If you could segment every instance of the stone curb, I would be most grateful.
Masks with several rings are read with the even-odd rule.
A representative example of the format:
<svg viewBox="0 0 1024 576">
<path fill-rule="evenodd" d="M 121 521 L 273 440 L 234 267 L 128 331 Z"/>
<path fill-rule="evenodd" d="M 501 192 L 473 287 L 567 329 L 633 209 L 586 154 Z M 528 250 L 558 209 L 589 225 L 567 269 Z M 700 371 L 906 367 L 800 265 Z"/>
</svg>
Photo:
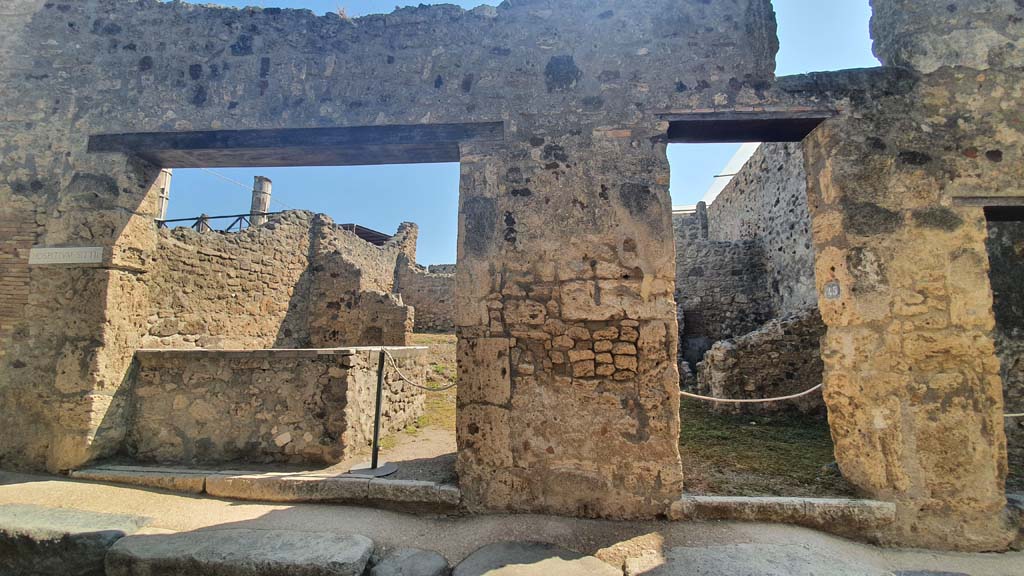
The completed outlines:
<svg viewBox="0 0 1024 576">
<path fill-rule="evenodd" d="M 672 504 L 669 513 L 670 520 L 721 520 L 793 524 L 842 535 L 862 533 L 890 525 L 895 521 L 896 507 L 895 503 L 870 500 L 766 497 L 685 496 Z"/>
<path fill-rule="evenodd" d="M 138 486 L 191 494 L 206 494 L 213 497 L 239 500 L 284 503 L 341 503 L 372 506 L 377 505 L 411 511 L 461 512 L 462 491 L 456 486 L 424 481 L 348 476 L 327 477 L 289 473 L 220 472 L 197 470 L 150 468 L 127 466 L 103 466 L 72 472 L 71 477 L 75 479 Z"/>
</svg>

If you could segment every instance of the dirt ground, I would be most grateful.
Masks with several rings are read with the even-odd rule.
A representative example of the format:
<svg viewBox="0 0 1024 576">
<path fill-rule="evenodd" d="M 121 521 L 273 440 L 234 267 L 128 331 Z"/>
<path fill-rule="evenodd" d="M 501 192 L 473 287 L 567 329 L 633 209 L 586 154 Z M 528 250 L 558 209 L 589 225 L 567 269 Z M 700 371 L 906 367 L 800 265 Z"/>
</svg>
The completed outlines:
<svg viewBox="0 0 1024 576">
<path fill-rule="evenodd" d="M 455 437 L 456 387 L 440 392 L 428 392 L 425 411 L 415 424 L 400 432 L 381 438 L 380 461 L 398 464 L 399 471 L 388 478 L 397 479 L 424 480 L 453 484 L 457 483 L 455 467 L 456 441 Z M 454 334 L 414 334 L 410 345 L 430 346 L 431 368 L 427 381 L 419 384 L 433 388 L 441 388 L 454 384 L 456 377 L 456 338 Z M 345 472 L 354 467 L 359 467 L 368 461 L 370 453 L 366 450 L 358 455 L 331 467 L 329 471 Z"/>
<path fill-rule="evenodd" d="M 722 415 L 711 412 L 701 401 L 685 399 L 681 405 L 681 432 L 680 445 L 687 493 L 702 495 L 743 496 L 832 497 L 855 496 L 854 488 L 843 479 L 834 463 L 834 448 L 826 420 L 807 416 L 793 415 L 765 417 Z"/>
</svg>

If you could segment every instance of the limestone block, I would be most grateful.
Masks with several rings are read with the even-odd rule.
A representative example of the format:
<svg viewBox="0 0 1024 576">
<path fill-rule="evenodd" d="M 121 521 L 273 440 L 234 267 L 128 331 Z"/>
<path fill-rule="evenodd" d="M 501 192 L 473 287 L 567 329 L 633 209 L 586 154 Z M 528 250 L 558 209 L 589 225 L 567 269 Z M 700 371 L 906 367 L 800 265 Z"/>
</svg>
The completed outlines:
<svg viewBox="0 0 1024 576">
<path fill-rule="evenodd" d="M 498 338 L 478 338 L 472 339 L 460 338 L 457 346 L 459 377 L 459 404 L 478 403 L 477 402 L 501 405 L 506 404 L 510 401 L 511 389 L 511 376 L 508 339 Z"/>
</svg>

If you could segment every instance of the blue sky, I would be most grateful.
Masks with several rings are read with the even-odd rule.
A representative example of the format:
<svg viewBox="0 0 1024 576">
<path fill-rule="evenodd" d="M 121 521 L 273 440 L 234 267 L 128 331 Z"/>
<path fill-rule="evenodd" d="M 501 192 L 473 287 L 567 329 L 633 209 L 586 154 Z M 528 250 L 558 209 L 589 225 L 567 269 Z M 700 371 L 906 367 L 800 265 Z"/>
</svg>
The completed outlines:
<svg viewBox="0 0 1024 576">
<path fill-rule="evenodd" d="M 356 167 L 189 170 L 176 170 L 173 178 L 168 218 L 247 213 L 253 175 L 263 175 L 273 179 L 273 210 L 304 209 L 328 214 L 338 223 L 356 223 L 391 234 L 403 220 L 420 224 L 419 262 L 426 264 L 455 262 L 457 230 L 457 205 L 459 172 L 457 164 L 408 165 Z M 879 65 L 871 53 L 868 25 L 870 14 L 868 0 L 773 0 L 779 23 L 780 48 L 777 75 L 873 66 Z M 738 148 L 738 145 L 676 145 L 668 147 L 672 171 L 672 195 L 674 205 L 696 204 Z M 214 3 L 238 7 L 251 6 L 305 8 L 321 13 L 344 7 L 349 17 L 389 11 L 396 6 L 416 5 L 420 3 L 371 0 L 204 0 L 196 3 Z M 498 5 L 498 0 L 449 1 L 467 8 L 483 4 Z"/>
</svg>

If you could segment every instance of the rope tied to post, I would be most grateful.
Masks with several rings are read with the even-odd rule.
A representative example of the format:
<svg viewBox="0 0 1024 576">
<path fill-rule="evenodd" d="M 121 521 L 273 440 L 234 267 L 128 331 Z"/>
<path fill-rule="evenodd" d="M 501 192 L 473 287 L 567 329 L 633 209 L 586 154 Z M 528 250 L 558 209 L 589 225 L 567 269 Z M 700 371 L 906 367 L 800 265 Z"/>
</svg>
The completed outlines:
<svg viewBox="0 0 1024 576">
<path fill-rule="evenodd" d="M 385 347 L 381 347 L 381 351 L 385 356 L 401 380 L 413 387 L 429 392 L 441 392 L 449 390 L 453 388 L 457 385 L 457 381 L 446 386 L 440 387 L 430 387 L 421 385 L 406 377 L 398 366 L 396 361 L 389 351 Z"/>
</svg>

